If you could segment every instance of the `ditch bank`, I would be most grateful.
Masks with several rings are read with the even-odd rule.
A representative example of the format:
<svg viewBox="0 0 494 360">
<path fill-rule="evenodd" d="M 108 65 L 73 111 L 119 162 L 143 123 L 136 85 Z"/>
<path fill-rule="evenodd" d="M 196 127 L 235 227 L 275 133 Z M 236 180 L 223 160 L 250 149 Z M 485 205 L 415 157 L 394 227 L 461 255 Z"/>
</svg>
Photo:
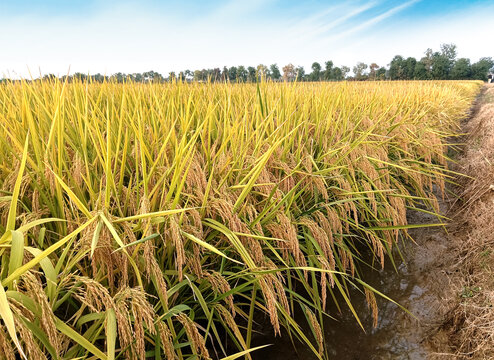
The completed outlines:
<svg viewBox="0 0 494 360">
<path fill-rule="evenodd" d="M 431 359 L 494 359 L 494 84 L 486 84 L 474 107 L 472 117 L 464 124 L 464 132 L 468 134 L 465 138 L 464 150 L 459 158 L 454 170 L 470 176 L 458 179 L 458 190 L 459 198 L 452 209 L 454 221 L 449 237 L 454 258 L 449 264 L 448 278 L 453 294 L 445 299 L 448 307 L 444 321 L 429 338 L 434 350 Z"/>
<path fill-rule="evenodd" d="M 463 138 L 467 145 L 461 147 L 451 168 L 472 178 L 458 177 L 444 199 L 438 196 L 441 214 L 450 218 L 447 227 L 425 227 L 408 230 L 415 243 L 409 241 L 399 247 L 404 261 L 398 261 L 395 269 L 389 260 L 383 270 L 366 272 L 365 281 L 406 308 L 410 313 L 405 312 L 398 305 L 378 297 L 379 314 L 378 325 L 374 329 L 372 316 L 364 296 L 355 291 L 351 295 L 352 303 L 364 327 L 364 332 L 347 306 L 341 303 L 341 312 L 333 305 L 327 311 L 335 318 L 326 320 L 324 328 L 324 338 L 329 357 L 341 360 L 374 359 L 416 360 L 423 359 L 458 359 L 463 358 L 494 359 L 494 152 L 494 86 L 486 84 L 472 108 L 471 116 L 462 123 L 463 130 L 470 135 Z M 269 348 L 253 353 L 253 359 L 287 360 L 292 359 L 318 359 L 309 349 L 299 344 L 293 346 L 288 336 L 273 338 L 269 336 L 258 336 L 255 342 L 260 344 L 273 343 Z M 438 222 L 438 217 L 420 212 L 408 213 L 408 223 L 425 225 Z M 302 324 L 304 314 L 294 314 L 300 318 Z M 307 327 L 304 331 L 309 335 L 312 331 Z"/>
</svg>

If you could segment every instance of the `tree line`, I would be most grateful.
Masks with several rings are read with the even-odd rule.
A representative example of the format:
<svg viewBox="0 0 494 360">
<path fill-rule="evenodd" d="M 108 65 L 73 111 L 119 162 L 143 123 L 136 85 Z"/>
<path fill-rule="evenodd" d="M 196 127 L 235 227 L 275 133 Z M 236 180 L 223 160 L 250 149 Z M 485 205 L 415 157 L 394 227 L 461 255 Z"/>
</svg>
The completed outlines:
<svg viewBox="0 0 494 360">
<path fill-rule="evenodd" d="M 112 81 L 122 82 L 130 80 L 137 82 L 195 81 L 202 82 L 210 81 L 215 82 L 223 81 L 240 82 L 256 82 L 263 78 L 275 81 L 333 81 L 352 80 L 356 81 L 377 80 L 462 80 L 470 79 L 486 81 L 489 73 L 494 71 L 494 60 L 490 57 L 484 57 L 472 64 L 469 58 L 457 58 L 457 47 L 453 44 L 441 44 L 439 52 L 428 48 L 421 59 L 396 55 L 387 66 L 380 66 L 375 63 L 367 64 L 359 61 L 352 69 L 346 66 L 335 66 L 332 60 L 325 61 L 322 66 L 318 61 L 313 63 L 308 74 L 302 66 L 296 66 L 290 63 L 280 68 L 276 63 L 269 66 L 262 64 L 255 66 L 237 66 L 208 69 L 186 70 L 178 72 L 171 71 L 165 76 L 155 71 L 127 74 L 119 72 L 109 76 L 100 74 L 90 75 L 79 73 L 63 76 L 59 79 L 70 81 L 74 79 L 97 82 Z M 57 76 L 49 74 L 42 77 L 46 79 L 53 79 Z M 350 70 L 354 72 L 350 76 Z"/>
</svg>

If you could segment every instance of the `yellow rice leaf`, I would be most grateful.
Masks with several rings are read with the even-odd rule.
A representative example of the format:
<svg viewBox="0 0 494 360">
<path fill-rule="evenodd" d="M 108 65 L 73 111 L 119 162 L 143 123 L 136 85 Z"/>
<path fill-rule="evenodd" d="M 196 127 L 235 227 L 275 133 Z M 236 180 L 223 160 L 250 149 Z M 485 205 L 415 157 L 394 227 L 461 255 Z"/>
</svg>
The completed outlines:
<svg viewBox="0 0 494 360">
<path fill-rule="evenodd" d="M 8 332 L 17 348 L 22 357 L 27 360 L 27 358 L 19 342 L 16 331 L 14 321 L 13 314 L 11 310 L 9 305 L 4 287 L 0 284 L 0 317 L 3 321 L 6 327 Z"/>
</svg>

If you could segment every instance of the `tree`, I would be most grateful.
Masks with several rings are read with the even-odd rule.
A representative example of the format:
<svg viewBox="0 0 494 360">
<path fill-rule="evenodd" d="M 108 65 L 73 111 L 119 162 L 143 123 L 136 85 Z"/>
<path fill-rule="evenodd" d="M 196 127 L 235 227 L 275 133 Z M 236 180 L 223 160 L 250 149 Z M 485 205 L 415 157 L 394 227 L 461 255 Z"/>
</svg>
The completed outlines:
<svg viewBox="0 0 494 360">
<path fill-rule="evenodd" d="M 230 80 L 231 81 L 235 81 L 237 80 L 238 72 L 237 67 L 233 66 L 228 69 L 228 76 Z"/>
<path fill-rule="evenodd" d="M 449 69 L 450 71 L 453 66 L 457 55 L 457 49 L 456 45 L 451 43 L 452 44 L 441 44 L 440 48 L 441 50 L 441 54 L 449 60 Z"/>
<path fill-rule="evenodd" d="M 218 82 L 216 81 L 220 81 L 221 77 L 221 70 L 218 68 L 214 68 L 212 71 L 211 77 L 211 81 Z"/>
<path fill-rule="evenodd" d="M 223 70 L 221 74 L 221 77 L 222 81 L 228 81 L 229 79 L 229 72 L 227 67 L 225 66 L 224 65 Z"/>
<path fill-rule="evenodd" d="M 134 81 L 139 82 L 143 82 L 143 75 L 140 73 L 135 73 L 130 76 Z"/>
<path fill-rule="evenodd" d="M 99 73 L 96 74 L 92 76 L 91 77 L 92 81 L 101 82 L 105 81 L 107 79 L 106 76 L 102 75 Z"/>
<path fill-rule="evenodd" d="M 399 55 L 396 55 L 392 60 L 390 64 L 389 71 L 389 78 L 392 80 L 401 80 L 405 78 L 405 70 L 404 68 L 405 66 L 403 57 Z"/>
<path fill-rule="evenodd" d="M 73 78 L 76 79 L 80 80 L 81 81 L 85 81 L 87 79 L 87 75 L 82 73 L 77 72 L 73 74 Z"/>
<path fill-rule="evenodd" d="M 245 67 L 241 65 L 237 68 L 237 79 L 242 82 L 246 82 L 247 81 L 248 73 Z"/>
<path fill-rule="evenodd" d="M 362 62 L 358 62 L 353 68 L 353 71 L 355 75 L 355 79 L 358 80 L 363 80 L 366 78 L 366 74 L 365 71 L 368 67 L 368 65 Z"/>
<path fill-rule="evenodd" d="M 345 79 L 350 71 L 350 68 L 346 66 L 341 66 L 342 78 L 343 79 Z"/>
<path fill-rule="evenodd" d="M 461 58 L 457 60 L 456 60 L 451 70 L 451 78 L 454 79 L 470 79 L 472 75 L 472 69 L 471 64 L 469 59 L 465 58 Z"/>
<path fill-rule="evenodd" d="M 472 72 L 472 77 L 473 79 L 486 81 L 487 79 L 488 72 L 494 67 L 494 60 L 490 57 L 486 57 L 482 58 L 471 66 Z"/>
<path fill-rule="evenodd" d="M 299 81 L 304 81 L 305 77 L 305 70 L 303 66 L 298 66 L 295 70 L 296 76 L 296 80 Z"/>
<path fill-rule="evenodd" d="M 412 57 L 408 57 L 404 62 L 403 64 L 404 66 L 404 78 L 408 80 L 414 79 L 415 71 L 415 69 L 417 61 L 416 59 Z"/>
<path fill-rule="evenodd" d="M 53 74 L 48 74 L 43 76 L 43 80 L 47 81 L 46 80 L 54 81 L 57 77 Z"/>
<path fill-rule="evenodd" d="M 269 71 L 268 67 L 262 64 L 259 64 L 256 69 L 256 78 L 259 80 L 264 79 L 269 75 Z"/>
<path fill-rule="evenodd" d="M 342 68 L 338 67 L 332 67 L 330 73 L 327 78 L 329 80 L 335 80 L 339 81 L 344 79 L 345 75 L 343 73 Z M 348 68 L 348 70 L 347 73 L 349 70 Z"/>
<path fill-rule="evenodd" d="M 143 81 L 150 82 L 160 82 L 163 80 L 163 76 L 157 72 L 150 70 L 151 71 L 144 72 L 142 75 L 142 77 Z"/>
<path fill-rule="evenodd" d="M 450 59 L 445 55 L 441 53 L 437 52 L 436 51 L 433 55 L 432 60 L 432 78 L 436 80 L 444 80 L 449 78 L 450 64 Z"/>
<path fill-rule="evenodd" d="M 314 62 L 311 67 L 312 69 L 312 71 L 310 75 L 309 74 L 309 79 L 312 81 L 319 81 L 321 77 L 321 66 L 318 62 Z"/>
<path fill-rule="evenodd" d="M 203 80 L 202 73 L 204 73 L 200 70 L 195 70 L 193 75 L 193 79 L 196 81 L 201 81 Z"/>
<path fill-rule="evenodd" d="M 284 81 L 293 81 L 295 78 L 296 74 L 294 65 L 290 63 L 282 68 L 283 73 L 283 77 Z"/>
<path fill-rule="evenodd" d="M 115 80 L 120 83 L 122 83 L 125 79 L 125 74 L 124 74 L 120 72 L 117 73 L 112 75 L 111 78 Z"/>
<path fill-rule="evenodd" d="M 420 60 L 424 65 L 425 69 L 427 73 L 427 77 L 428 79 L 432 78 L 433 55 L 434 53 L 431 48 L 428 48 L 424 54 L 426 55 Z"/>
<path fill-rule="evenodd" d="M 385 80 L 386 78 L 386 74 L 387 72 L 385 67 L 381 67 L 377 70 L 376 75 L 377 80 Z"/>
<path fill-rule="evenodd" d="M 336 80 L 339 80 L 334 77 L 335 76 L 335 72 L 333 70 L 333 61 L 329 60 L 325 62 L 324 80 L 331 80 L 333 79 Z M 341 72 L 341 69 L 339 69 L 338 74 Z"/>
<path fill-rule="evenodd" d="M 416 63 L 414 71 L 414 78 L 418 80 L 424 80 L 429 79 L 430 74 L 428 72 L 424 61 L 422 61 L 423 59 Z"/>
<path fill-rule="evenodd" d="M 379 67 L 376 63 L 372 63 L 369 67 L 369 78 L 372 80 L 376 80 L 377 76 L 377 69 L 379 69 Z"/>
<path fill-rule="evenodd" d="M 270 71 L 272 79 L 277 80 L 279 80 L 281 78 L 281 74 L 279 69 L 277 65 L 278 64 L 272 64 L 270 67 Z"/>
<path fill-rule="evenodd" d="M 173 72 L 169 72 L 169 76 L 168 79 L 169 81 L 173 81 L 176 80 L 176 76 L 175 72 L 171 71 Z M 150 79 L 146 76 L 146 72 L 144 75 L 145 80 L 146 80 Z"/>
<path fill-rule="evenodd" d="M 247 68 L 248 74 L 248 81 L 253 82 L 257 81 L 256 80 L 256 68 L 250 66 Z"/>
</svg>

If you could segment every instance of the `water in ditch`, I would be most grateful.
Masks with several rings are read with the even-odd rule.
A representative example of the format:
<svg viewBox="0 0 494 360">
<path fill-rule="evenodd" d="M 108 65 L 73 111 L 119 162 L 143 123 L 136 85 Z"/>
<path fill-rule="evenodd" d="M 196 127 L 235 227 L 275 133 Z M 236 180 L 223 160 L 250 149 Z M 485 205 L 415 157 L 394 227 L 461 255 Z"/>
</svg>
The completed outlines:
<svg viewBox="0 0 494 360">
<path fill-rule="evenodd" d="M 407 245 L 400 248 L 405 262 L 395 256 L 397 272 L 389 260 L 382 271 L 367 271 L 364 280 L 369 284 L 405 307 L 413 316 L 404 311 L 393 303 L 381 298 L 377 299 L 379 307 L 379 320 L 377 328 L 373 328 L 371 315 L 364 296 L 355 291 L 351 295 L 352 303 L 363 325 L 365 332 L 358 324 L 348 307 L 342 302 L 340 311 L 333 305 L 326 310 L 336 319 L 327 319 L 324 325 L 324 336 L 327 350 L 330 358 L 342 360 L 372 359 L 382 359 L 411 360 L 426 359 L 431 352 L 428 341 L 431 329 L 443 320 L 442 298 L 450 289 L 446 275 L 442 269 L 452 256 L 448 251 L 448 235 L 443 227 L 427 227 L 408 231 L 416 243 L 409 241 Z M 298 359 L 309 360 L 317 358 L 308 348 L 298 343 L 294 347 L 287 336 L 274 338 L 268 334 L 255 337 L 256 345 L 269 343 L 273 345 L 254 354 L 253 358 L 263 360 L 285 360 Z M 437 217 L 419 212 L 409 214 L 409 224 L 429 224 L 438 222 Z M 295 318 L 304 323 L 304 314 L 295 314 Z M 312 333 L 307 326 L 304 330 L 307 335 Z M 443 214 L 447 204 L 441 203 Z"/>
</svg>

